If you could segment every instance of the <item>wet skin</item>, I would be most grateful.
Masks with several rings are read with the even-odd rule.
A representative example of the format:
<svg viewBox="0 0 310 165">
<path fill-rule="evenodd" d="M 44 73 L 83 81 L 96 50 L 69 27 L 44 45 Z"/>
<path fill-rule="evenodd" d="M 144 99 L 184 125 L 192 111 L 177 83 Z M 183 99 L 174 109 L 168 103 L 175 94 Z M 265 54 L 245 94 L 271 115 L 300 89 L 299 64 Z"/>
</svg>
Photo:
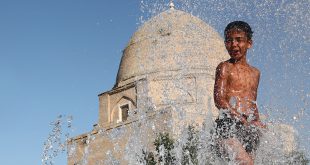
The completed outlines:
<svg viewBox="0 0 310 165">
<path fill-rule="evenodd" d="M 228 52 L 231 58 L 229 60 L 222 62 L 217 66 L 214 90 L 214 98 L 217 108 L 222 109 L 228 109 L 232 116 L 240 120 L 243 124 L 247 125 L 252 124 L 261 127 L 265 127 L 265 125 L 260 122 L 259 117 L 258 109 L 256 104 L 257 92 L 260 76 L 259 70 L 251 66 L 247 63 L 246 56 L 247 50 L 252 47 L 252 40 L 247 39 L 245 32 L 241 31 L 237 29 L 231 29 L 225 37 L 225 45 Z"/>
</svg>

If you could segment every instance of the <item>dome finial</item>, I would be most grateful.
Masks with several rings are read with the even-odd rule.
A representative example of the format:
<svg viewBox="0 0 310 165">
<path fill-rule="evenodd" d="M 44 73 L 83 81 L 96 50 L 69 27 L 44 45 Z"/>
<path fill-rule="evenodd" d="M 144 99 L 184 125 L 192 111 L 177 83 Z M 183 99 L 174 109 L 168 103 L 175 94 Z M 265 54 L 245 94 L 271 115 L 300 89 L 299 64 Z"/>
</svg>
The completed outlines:
<svg viewBox="0 0 310 165">
<path fill-rule="evenodd" d="M 174 9 L 175 6 L 174 5 L 173 0 L 170 0 L 169 7 L 170 9 Z"/>
</svg>

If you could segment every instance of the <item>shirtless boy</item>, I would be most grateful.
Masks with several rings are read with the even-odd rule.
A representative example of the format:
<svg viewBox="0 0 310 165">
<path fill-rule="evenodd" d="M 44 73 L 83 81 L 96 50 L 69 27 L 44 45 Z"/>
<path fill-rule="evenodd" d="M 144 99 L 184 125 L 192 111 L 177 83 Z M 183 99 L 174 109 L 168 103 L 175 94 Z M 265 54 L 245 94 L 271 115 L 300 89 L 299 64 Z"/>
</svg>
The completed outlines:
<svg viewBox="0 0 310 165">
<path fill-rule="evenodd" d="M 231 58 L 230 59 L 219 64 L 216 69 L 216 75 L 214 89 L 214 99 L 216 107 L 225 112 L 216 121 L 216 133 L 220 140 L 221 147 L 227 155 L 234 155 L 234 161 L 235 161 L 242 165 L 250 165 L 254 164 L 253 152 L 254 152 L 259 142 L 260 133 L 258 128 L 265 128 L 265 125 L 260 120 L 257 106 L 256 104 L 257 92 L 260 76 L 260 71 L 248 64 L 246 58 L 247 50 L 252 47 L 252 35 L 253 33 L 250 26 L 246 22 L 240 21 L 235 21 L 228 24 L 224 31 L 225 37 L 225 46 Z"/>
</svg>

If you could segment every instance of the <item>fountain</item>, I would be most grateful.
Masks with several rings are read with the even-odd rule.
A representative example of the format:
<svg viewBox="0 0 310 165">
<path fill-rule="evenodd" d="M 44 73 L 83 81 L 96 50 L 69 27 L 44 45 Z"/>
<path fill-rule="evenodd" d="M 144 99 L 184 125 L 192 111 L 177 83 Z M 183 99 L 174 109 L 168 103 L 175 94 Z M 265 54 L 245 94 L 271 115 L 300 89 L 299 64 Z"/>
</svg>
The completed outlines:
<svg viewBox="0 0 310 165">
<path fill-rule="evenodd" d="M 269 132 L 264 134 L 255 160 L 257 164 L 287 164 L 306 163 L 305 157 L 309 157 L 309 130 L 306 126 L 310 123 L 306 120 L 308 116 L 310 91 L 309 86 L 309 35 L 309 2 L 305 1 L 293 2 L 284 0 L 276 2 L 254 0 L 237 2 L 228 0 L 220 1 L 186 0 L 170 1 L 170 9 L 168 9 L 166 0 L 141 1 L 142 15 L 140 19 L 142 25 L 133 36 L 126 47 L 121 61 L 115 85 L 112 89 L 99 95 L 99 119 L 98 123 L 91 132 L 72 138 L 68 143 L 68 164 L 149 164 L 168 161 L 178 164 L 221 164 L 225 163 L 214 155 L 210 147 L 212 123 L 218 114 L 213 102 L 213 91 L 214 71 L 217 64 L 228 58 L 221 36 L 217 31 L 222 32 L 227 23 L 233 20 L 244 20 L 250 23 L 254 30 L 254 46 L 248 56 L 250 63 L 260 69 L 262 74 L 258 97 L 260 111 L 265 117 L 264 121 L 268 124 Z"/>
</svg>

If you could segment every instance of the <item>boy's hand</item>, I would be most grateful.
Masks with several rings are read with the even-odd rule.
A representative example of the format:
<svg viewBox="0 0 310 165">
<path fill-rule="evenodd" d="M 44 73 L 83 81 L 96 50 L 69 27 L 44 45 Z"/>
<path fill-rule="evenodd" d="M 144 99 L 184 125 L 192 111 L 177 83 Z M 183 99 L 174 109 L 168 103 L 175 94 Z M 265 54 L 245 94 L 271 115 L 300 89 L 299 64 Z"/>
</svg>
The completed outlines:
<svg viewBox="0 0 310 165">
<path fill-rule="evenodd" d="M 243 115 L 238 112 L 237 111 L 236 109 L 232 108 L 231 109 L 231 115 L 233 115 L 233 117 L 234 117 L 239 120 L 240 120 L 241 123 L 246 126 L 249 126 L 250 124 L 247 120 L 246 116 Z"/>
</svg>

